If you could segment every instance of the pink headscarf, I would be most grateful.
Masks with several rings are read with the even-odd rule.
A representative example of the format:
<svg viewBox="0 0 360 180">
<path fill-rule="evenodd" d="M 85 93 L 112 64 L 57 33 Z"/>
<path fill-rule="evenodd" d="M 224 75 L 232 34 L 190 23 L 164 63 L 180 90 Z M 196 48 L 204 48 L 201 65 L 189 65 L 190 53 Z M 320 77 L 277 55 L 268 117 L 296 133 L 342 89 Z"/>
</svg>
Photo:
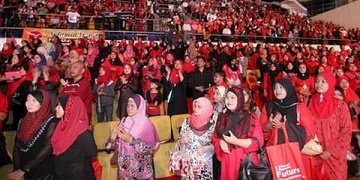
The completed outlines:
<svg viewBox="0 0 360 180">
<path fill-rule="evenodd" d="M 151 146 L 156 146 L 159 142 L 159 140 L 157 132 L 154 126 L 150 120 L 146 117 L 146 105 L 145 101 L 142 96 L 136 94 L 131 97 L 130 97 L 128 101 L 134 101 L 137 106 L 137 111 L 135 115 L 131 117 L 127 116 L 124 120 L 124 129 L 133 136 L 134 139 L 139 139 L 143 142 Z M 129 145 L 130 144 L 125 142 L 121 140 L 120 144 L 119 149 L 122 153 L 130 154 L 134 154 L 136 152 L 135 148 Z"/>
<path fill-rule="evenodd" d="M 193 101 L 193 106 L 195 106 L 195 104 L 197 101 L 200 105 L 202 109 L 202 111 L 200 115 L 191 114 L 189 122 L 189 125 L 192 130 L 196 135 L 200 136 L 204 134 L 210 127 L 211 125 L 210 121 L 213 113 L 213 106 L 210 100 L 204 97 L 201 97 Z"/>
</svg>

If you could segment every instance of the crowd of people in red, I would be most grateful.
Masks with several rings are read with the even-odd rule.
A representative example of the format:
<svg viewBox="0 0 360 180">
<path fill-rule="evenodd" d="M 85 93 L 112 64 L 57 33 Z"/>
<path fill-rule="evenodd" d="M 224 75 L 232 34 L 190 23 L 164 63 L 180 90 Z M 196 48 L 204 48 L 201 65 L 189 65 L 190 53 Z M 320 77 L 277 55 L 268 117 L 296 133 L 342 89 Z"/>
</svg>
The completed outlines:
<svg viewBox="0 0 360 180">
<path fill-rule="evenodd" d="M 307 42 L 312 43 L 311 39 L 317 39 L 330 40 L 335 39 L 344 40 L 359 40 L 360 32 L 358 28 L 347 29 L 337 24 L 331 22 L 317 21 L 312 20 L 311 17 L 294 14 L 290 14 L 278 7 L 267 4 L 256 4 L 249 1 L 238 1 L 213 3 L 210 1 L 183 1 L 176 4 L 158 0 L 149 2 L 145 1 L 133 2 L 105 1 L 46 1 L 39 3 L 34 0 L 30 0 L 25 3 L 16 4 L 18 11 L 2 15 L 0 23 L 1 26 L 16 27 L 18 26 L 67 28 L 68 18 L 65 14 L 71 10 L 79 13 L 80 16 L 77 22 L 77 28 L 82 29 L 96 29 L 119 30 L 119 22 L 110 18 L 102 17 L 102 12 L 129 12 L 132 16 L 126 20 L 127 24 L 120 30 L 153 31 L 158 31 L 164 29 L 154 29 L 153 24 L 158 23 L 167 23 L 171 30 L 181 32 L 189 32 L 201 34 L 206 38 L 211 34 L 244 36 L 253 38 L 257 37 L 264 38 L 268 37 L 277 38 L 282 38 L 296 40 L 299 38 L 309 38 Z"/>
<path fill-rule="evenodd" d="M 233 98 L 244 94 L 239 87 L 243 88 L 253 103 L 245 104 L 243 99 L 238 98 L 237 105 L 227 103 L 220 108 L 219 115 L 227 108 L 229 113 L 218 119 L 225 122 L 244 117 L 251 120 L 249 113 L 259 115 L 260 123 L 257 127 L 258 136 L 263 137 L 270 145 L 274 140 L 271 132 L 284 120 L 300 129 L 292 134 L 302 136 L 302 146 L 317 134 L 324 148 L 324 152 L 317 157 L 315 168 L 320 170 L 324 162 L 325 171 L 333 179 L 346 179 L 346 154 L 354 155 L 359 147 L 357 140 L 360 136 L 354 134 L 351 146 L 349 146 L 351 133 L 359 130 L 360 96 L 360 44 L 341 44 L 338 49 L 326 45 L 312 46 L 288 37 L 288 42 L 271 44 L 265 43 L 254 44 L 249 42 L 213 42 L 209 39 L 200 43 L 195 35 L 187 42 L 179 35 L 174 42 L 162 39 L 158 42 L 137 40 L 115 39 L 108 41 L 101 35 L 94 39 L 83 38 L 74 40 L 68 45 L 62 44 L 61 39 L 55 35 L 46 43 L 35 37 L 21 40 L 21 44 L 17 44 L 14 38 L 8 38 L 0 51 L 1 81 L 5 88 L 2 100 L 7 101 L 8 106 L 0 112 L 12 111 L 14 124 L 10 129 L 17 129 L 20 120 L 26 116 L 27 110 L 25 104 L 29 92 L 36 89 L 49 93 L 53 110 L 55 109 L 57 96 L 65 94 L 77 94 L 83 103 L 89 122 L 92 116 L 92 107 L 95 103 L 98 122 L 113 120 L 112 114 L 114 103 L 118 105 L 116 111 L 117 118 L 122 119 L 127 116 L 125 103 L 135 94 L 140 94 L 147 102 L 146 111 L 149 116 L 164 114 L 171 115 L 193 113 L 192 101 L 201 97 L 206 97 L 216 105 L 215 97 L 219 87 L 230 90 Z M 219 27 L 212 30 L 224 27 L 241 27 L 262 36 L 273 29 L 284 27 L 282 33 L 293 32 L 302 35 L 316 34 L 321 38 L 336 38 L 335 33 L 339 27 L 330 23 L 320 22 L 309 23 L 309 27 L 299 23 L 311 22 L 308 18 L 295 15 L 283 15 L 268 6 L 239 2 L 233 5 L 211 8 L 218 18 L 207 22 Z M 224 125 L 214 139 L 216 152 L 226 159 L 241 159 L 227 156 L 229 149 L 225 149 L 221 146 Z M 199 11 L 194 14 L 192 9 L 192 16 L 202 19 L 206 16 Z M 223 170 L 231 172 L 231 176 L 238 173 L 225 167 L 224 160 L 222 166 Z M 356 29 L 352 35 L 348 32 L 346 37 L 358 38 Z M 249 148 L 256 149 L 251 140 L 246 143 Z M 238 17 L 245 22 L 232 21 Z M 226 7 L 234 10 L 229 11 L 221 10 Z M 227 17 L 228 23 L 219 19 Z M 319 27 L 320 34 L 314 33 Z M 206 3 L 196 8 L 206 7 Z M 358 175 L 356 169 L 351 174 Z M 115 96 L 118 91 L 121 97 Z M 269 110 L 266 104 L 271 104 Z M 242 149 L 240 154 L 245 155 Z M 310 160 L 307 156 L 304 161 Z M 192 5 L 188 3 L 190 10 Z M 230 147 L 236 149 L 232 144 Z"/>
</svg>

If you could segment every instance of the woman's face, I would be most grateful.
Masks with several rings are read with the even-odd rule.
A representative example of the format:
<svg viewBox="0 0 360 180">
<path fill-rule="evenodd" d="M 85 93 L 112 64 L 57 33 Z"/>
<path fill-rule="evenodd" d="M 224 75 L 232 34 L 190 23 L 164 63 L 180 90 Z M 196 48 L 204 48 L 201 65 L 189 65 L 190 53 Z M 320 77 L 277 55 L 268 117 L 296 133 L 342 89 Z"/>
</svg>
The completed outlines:
<svg viewBox="0 0 360 180">
<path fill-rule="evenodd" d="M 131 99 L 129 101 L 128 99 L 127 106 L 127 112 L 128 116 L 132 117 L 133 116 L 137 113 L 137 106 L 135 102 Z"/>
<path fill-rule="evenodd" d="M 340 100 L 344 100 L 344 98 L 341 92 L 342 91 L 336 90 L 335 89 L 334 96 L 334 97 Z"/>
<path fill-rule="evenodd" d="M 285 98 L 287 95 L 287 93 L 285 89 L 281 84 L 277 83 L 276 83 L 274 87 L 274 94 L 276 98 L 276 99 L 281 100 L 285 99 Z"/>
<path fill-rule="evenodd" d="M 20 75 L 22 76 L 26 75 L 27 72 L 26 71 L 22 66 L 20 69 Z"/>
<path fill-rule="evenodd" d="M 129 65 L 125 65 L 124 68 L 124 74 L 130 74 L 132 70 Z"/>
<path fill-rule="evenodd" d="M 336 72 L 336 76 L 340 77 L 345 75 L 344 74 L 344 73 L 342 69 L 337 69 Z"/>
<path fill-rule="evenodd" d="M 216 88 L 215 87 L 214 94 L 214 101 L 218 103 L 219 102 L 221 102 L 222 98 L 220 91 Z"/>
<path fill-rule="evenodd" d="M 99 70 L 99 76 L 104 76 L 105 75 L 105 71 L 103 67 L 100 67 Z"/>
<path fill-rule="evenodd" d="M 176 62 L 175 60 L 174 68 L 177 69 L 181 69 L 182 68 L 182 64 L 181 61 L 177 60 Z"/>
<path fill-rule="evenodd" d="M 41 61 L 41 57 L 37 54 L 38 55 L 34 55 L 34 62 L 36 63 L 40 63 Z"/>
<path fill-rule="evenodd" d="M 344 90 L 348 89 L 349 87 L 349 83 L 346 79 L 342 79 L 339 84 L 340 88 Z"/>
<path fill-rule="evenodd" d="M 237 106 L 238 98 L 233 92 L 229 91 L 226 96 L 225 100 L 225 104 L 228 109 L 231 110 L 235 110 Z"/>
<path fill-rule="evenodd" d="M 64 110 L 60 104 L 60 103 L 56 106 L 55 110 L 56 116 L 56 118 L 62 118 L 64 115 Z"/>
<path fill-rule="evenodd" d="M 193 106 L 193 111 L 194 115 L 198 116 L 199 115 L 202 113 L 202 108 L 203 108 L 199 102 L 197 101 L 196 100 Z"/>
<path fill-rule="evenodd" d="M 11 64 L 15 64 L 19 63 L 19 59 L 17 55 L 14 55 L 12 58 L 11 62 L 13 63 Z"/>
<path fill-rule="evenodd" d="M 287 68 L 287 69 L 292 70 L 293 68 L 293 64 L 292 63 L 288 63 Z"/>
<path fill-rule="evenodd" d="M 306 73 L 306 66 L 303 64 L 302 63 L 299 67 L 299 72 L 303 74 L 304 73 Z"/>
<path fill-rule="evenodd" d="M 68 53 L 70 50 L 68 46 L 64 46 L 63 49 L 64 53 Z"/>
<path fill-rule="evenodd" d="M 323 76 L 318 76 L 315 83 L 315 88 L 318 93 L 324 93 L 328 91 L 329 87 L 329 85 Z"/>
<path fill-rule="evenodd" d="M 115 59 L 116 57 L 116 53 L 114 52 L 113 51 L 110 55 L 111 60 L 112 59 Z"/>
<path fill-rule="evenodd" d="M 33 113 L 39 110 L 41 106 L 41 105 L 30 93 L 27 97 L 25 104 L 28 112 Z"/>
<path fill-rule="evenodd" d="M 270 67 L 270 71 L 275 71 L 276 70 L 276 66 L 273 64 L 271 64 Z"/>
</svg>

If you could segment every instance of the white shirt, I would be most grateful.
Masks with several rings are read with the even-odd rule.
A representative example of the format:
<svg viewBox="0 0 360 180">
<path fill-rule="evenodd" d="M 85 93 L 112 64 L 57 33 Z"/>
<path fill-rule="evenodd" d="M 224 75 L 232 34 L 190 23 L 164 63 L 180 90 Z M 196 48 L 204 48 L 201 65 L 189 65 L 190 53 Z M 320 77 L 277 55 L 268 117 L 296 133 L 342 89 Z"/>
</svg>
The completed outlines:
<svg viewBox="0 0 360 180">
<path fill-rule="evenodd" d="M 80 16 L 81 15 L 77 12 L 72 12 L 70 11 L 66 13 L 67 18 L 68 16 L 68 21 L 71 23 L 77 23 L 78 20 Z"/>
</svg>

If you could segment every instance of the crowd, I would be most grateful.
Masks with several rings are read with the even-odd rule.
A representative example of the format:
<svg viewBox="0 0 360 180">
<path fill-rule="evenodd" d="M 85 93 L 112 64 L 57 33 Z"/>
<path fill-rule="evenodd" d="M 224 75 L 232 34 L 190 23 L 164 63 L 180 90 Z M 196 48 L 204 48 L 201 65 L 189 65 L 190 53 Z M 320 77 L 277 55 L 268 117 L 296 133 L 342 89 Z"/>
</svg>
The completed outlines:
<svg viewBox="0 0 360 180">
<path fill-rule="evenodd" d="M 267 147 L 286 142 L 285 131 L 290 142 L 298 142 L 300 150 L 315 138 L 324 150 L 315 156 L 304 153 L 298 155 L 306 166 L 304 174 L 308 179 L 321 170 L 333 180 L 346 180 L 348 175 L 359 176 L 357 165 L 347 166 L 357 161 L 360 137 L 359 132 L 360 94 L 360 44 L 340 45 L 339 50 L 325 45 L 315 47 L 289 38 L 289 43 L 257 44 L 235 42 L 231 43 L 213 42 L 209 39 L 200 43 L 194 35 L 187 43 L 179 35 L 174 42 L 163 38 L 159 42 L 136 40 L 107 40 L 101 35 L 95 39 L 83 38 L 72 40 L 70 44 L 62 44 L 60 37 L 54 36 L 47 42 L 43 42 L 35 36 L 17 43 L 14 38 L 7 38 L 0 53 L 0 80 L 4 90 L 0 95 L 0 131 L 9 112 L 13 114 L 13 125 L 5 129 L 17 130 L 13 157 L 14 171 L 8 177 L 14 179 L 95 179 L 91 163 L 96 155 L 96 148 L 91 129 L 92 106 L 96 107 L 97 122 L 120 120 L 112 131 L 106 148 L 116 150 L 114 162 L 118 165 L 118 179 L 154 179 L 152 155 L 160 145 L 156 130 L 147 116 L 189 114 L 182 124 L 179 138 L 176 142 L 176 150 L 183 152 L 183 156 L 189 158 L 187 169 L 173 169 L 184 179 L 238 179 L 241 161 L 248 155 L 257 160 L 256 151 L 263 146 Z M 282 24 L 285 31 L 297 29 L 300 35 L 307 28 L 304 24 L 308 19 L 294 15 L 282 15 L 270 7 L 241 2 L 233 2 L 227 5 L 211 8 L 216 15 L 213 24 L 226 22 L 219 17 L 228 17 L 229 29 L 233 24 L 245 25 L 244 29 L 260 25 L 278 29 Z M 180 7 L 187 7 L 191 10 L 183 15 L 190 15 L 196 19 L 205 19 L 207 3 L 196 6 L 191 2 Z M 319 25 L 327 31 L 317 38 L 331 38 L 337 27 L 329 23 L 313 22 L 309 27 Z M 1 132 L 0 151 L 1 163 L 12 163 L 6 153 Z M 244 22 L 232 23 L 231 18 L 243 17 Z M 222 9 L 233 9 L 230 14 Z M 283 16 L 290 19 L 281 23 Z M 116 119 L 112 118 L 115 110 Z"/>
<path fill-rule="evenodd" d="M 315 38 L 327 41 L 335 39 L 342 40 L 346 43 L 351 40 L 358 40 L 360 37 L 360 32 L 358 28 L 346 29 L 340 25 L 329 22 L 314 20 L 307 16 L 300 16 L 296 14 L 290 14 L 279 7 L 267 4 L 256 4 L 251 1 L 233 1 L 213 3 L 212 1 L 192 1 L 186 0 L 172 3 L 160 0 L 132 2 L 106 1 L 51 1 L 53 0 L 39 2 L 35 0 L 30 0 L 25 3 L 14 4 L 18 7 L 17 11 L 13 11 L 3 14 L 0 19 L 0 26 L 5 27 L 35 27 L 91 29 L 139 31 L 159 31 L 159 28 L 155 28 L 155 24 L 163 24 L 176 32 L 189 32 L 203 35 L 205 40 L 213 34 L 220 35 L 235 35 L 234 40 L 244 36 L 255 39 L 257 37 L 265 39 L 268 38 L 288 39 L 295 41 L 301 38 L 308 43 L 313 43 Z M 127 13 L 130 15 L 125 18 L 117 17 L 116 13 Z M 116 18 L 107 17 L 102 13 L 112 14 Z M 232 37 L 227 37 L 222 40 L 232 40 Z"/>
</svg>

